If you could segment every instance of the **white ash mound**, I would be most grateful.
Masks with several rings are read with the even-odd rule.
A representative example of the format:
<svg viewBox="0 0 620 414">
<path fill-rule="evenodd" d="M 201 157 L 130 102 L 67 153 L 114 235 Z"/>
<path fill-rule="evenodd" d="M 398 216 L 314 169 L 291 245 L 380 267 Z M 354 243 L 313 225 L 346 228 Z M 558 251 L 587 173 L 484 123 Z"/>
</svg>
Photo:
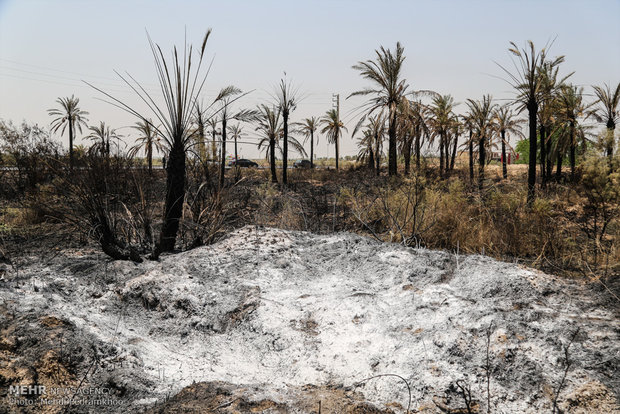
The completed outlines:
<svg viewBox="0 0 620 414">
<path fill-rule="evenodd" d="M 294 389 L 310 384 L 359 391 L 369 403 L 386 412 L 405 412 L 410 403 L 411 411 L 467 410 L 460 386 L 471 391 L 470 409 L 485 411 L 489 400 L 492 412 L 539 412 L 552 409 L 556 393 L 559 408 L 573 412 L 617 412 L 620 381 L 620 328 L 615 310 L 606 309 L 587 287 L 529 269 L 479 256 L 465 256 L 379 243 L 352 234 L 320 235 L 246 226 L 217 244 L 137 265 L 125 262 L 107 262 L 97 255 L 74 258 L 68 267 L 59 260 L 46 267 L 34 264 L 23 271 L 34 283 L 0 285 L 2 296 L 20 309 L 33 309 L 66 320 L 114 350 L 107 358 L 131 361 L 132 372 L 122 371 L 126 388 L 140 383 L 140 392 L 127 399 L 126 409 L 135 411 L 197 382 L 221 382 L 258 391 L 244 399 L 269 400 L 284 408 Z M 282 412 L 306 412 L 291 405 Z"/>
</svg>

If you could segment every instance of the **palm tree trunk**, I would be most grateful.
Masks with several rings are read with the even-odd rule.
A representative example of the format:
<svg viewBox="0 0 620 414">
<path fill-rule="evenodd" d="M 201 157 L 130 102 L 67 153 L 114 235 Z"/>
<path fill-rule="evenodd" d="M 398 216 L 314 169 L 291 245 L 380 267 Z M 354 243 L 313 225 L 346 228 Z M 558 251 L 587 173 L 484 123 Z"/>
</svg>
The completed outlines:
<svg viewBox="0 0 620 414">
<path fill-rule="evenodd" d="M 530 146 L 529 157 L 528 180 L 527 202 L 529 206 L 534 201 L 535 195 L 536 172 L 537 162 L 537 115 L 538 105 L 536 101 L 533 99 L 529 101 L 527 106 L 529 118 L 529 134 Z"/>
<path fill-rule="evenodd" d="M 390 108 L 390 117 L 388 129 L 388 137 L 389 141 L 388 146 L 388 175 L 393 176 L 397 175 L 397 150 L 396 127 L 396 111 L 394 108 Z"/>
<path fill-rule="evenodd" d="M 235 135 L 234 145 L 235 155 L 235 160 L 238 160 L 238 151 L 237 140 L 237 136 Z"/>
<path fill-rule="evenodd" d="M 226 150 L 226 125 L 227 121 L 224 117 L 222 120 L 222 135 L 220 165 L 219 186 L 220 190 L 224 186 L 225 172 Z"/>
<path fill-rule="evenodd" d="M 335 165 L 337 171 L 339 168 L 339 130 L 340 129 L 336 130 L 335 145 L 335 160 L 336 164 Z"/>
<path fill-rule="evenodd" d="M 380 157 L 381 159 L 380 143 L 378 135 L 374 135 L 375 149 L 375 155 L 376 161 L 375 159 L 376 166 L 375 171 L 377 176 L 381 175 L 380 174 Z"/>
<path fill-rule="evenodd" d="M 485 143 L 485 139 L 486 138 L 482 137 L 479 140 L 479 165 L 478 184 L 478 188 L 481 189 L 483 188 L 484 176 L 484 170 L 486 162 Z"/>
<path fill-rule="evenodd" d="M 310 137 L 311 141 L 310 142 L 311 146 L 310 151 L 310 168 L 313 169 L 314 167 L 314 160 L 313 162 L 314 156 L 314 148 L 313 131 L 310 131 Z"/>
<path fill-rule="evenodd" d="M 454 170 L 456 154 L 457 154 L 458 135 L 455 134 L 452 151 L 452 154 L 450 166 L 450 170 Z"/>
<path fill-rule="evenodd" d="M 283 186 L 287 186 L 287 174 L 288 152 L 288 111 L 283 111 L 283 155 L 282 178 L 282 182 Z"/>
<path fill-rule="evenodd" d="M 570 175 L 571 182 L 575 182 L 575 174 L 576 156 L 576 152 L 575 131 L 574 124 L 575 123 L 571 122 L 570 127 L 570 142 L 569 157 L 571 172 L 571 177 Z"/>
<path fill-rule="evenodd" d="M 444 165 L 444 137 L 443 133 L 440 133 L 440 144 L 439 142 L 440 150 L 440 165 L 439 169 L 440 177 L 443 177 Z"/>
<path fill-rule="evenodd" d="M 470 184 L 473 184 L 474 176 L 474 163 L 473 150 L 473 146 L 474 146 L 472 137 L 472 133 L 470 130 L 469 145 L 469 168 Z"/>
<path fill-rule="evenodd" d="M 560 182 L 562 173 L 563 155 L 559 151 L 557 155 L 556 174 L 556 181 Z"/>
<path fill-rule="evenodd" d="M 172 147 L 169 154 L 169 158 L 167 166 L 166 199 L 165 203 L 164 220 L 160 235 L 160 240 L 154 256 L 158 257 L 159 253 L 171 251 L 174 249 L 177 234 L 182 214 L 185 191 L 185 175 L 186 157 L 184 147 L 179 143 Z"/>
<path fill-rule="evenodd" d="M 540 135 L 541 143 L 540 154 L 541 176 L 541 183 L 542 187 L 546 186 L 547 173 L 546 172 L 546 160 L 547 156 L 546 147 L 546 129 L 544 124 L 540 124 Z"/>
<path fill-rule="evenodd" d="M 615 123 L 613 118 L 611 118 L 607 121 L 606 125 L 608 132 L 606 150 L 606 154 L 608 158 L 610 163 L 611 163 L 613 157 L 614 147 L 614 139 Z"/>
<path fill-rule="evenodd" d="M 216 136 L 216 132 L 215 128 L 213 128 L 212 133 L 212 149 L 211 147 L 212 153 L 212 160 L 215 162 L 217 158 L 217 149 Z"/>
<path fill-rule="evenodd" d="M 419 130 L 419 128 L 416 132 L 415 140 L 415 144 L 416 164 L 416 169 L 419 170 L 420 168 L 420 157 L 421 159 L 420 150 L 421 152 L 420 143 L 421 134 Z"/>
<path fill-rule="evenodd" d="M 403 149 L 404 163 L 404 174 L 405 176 L 409 175 L 410 169 L 411 148 L 412 142 L 412 137 L 409 136 L 411 135 L 406 135 Z"/>
<path fill-rule="evenodd" d="M 275 151 L 275 144 L 276 146 L 275 136 L 271 136 L 270 139 L 270 149 L 269 147 L 270 155 L 270 167 L 271 171 L 272 183 L 278 183 L 277 176 L 276 168 Z"/>
<path fill-rule="evenodd" d="M 152 142 L 150 138 L 147 142 L 147 158 L 149 175 L 152 175 Z"/>
<path fill-rule="evenodd" d="M 546 180 L 547 182 L 551 180 L 552 172 L 552 155 L 551 157 L 552 142 L 551 137 L 547 137 L 546 140 L 547 140 L 546 145 L 546 173 L 547 175 Z"/>
<path fill-rule="evenodd" d="M 375 166 L 374 156 L 374 152 L 372 148 L 369 149 L 368 166 L 369 170 L 373 170 Z"/>
<path fill-rule="evenodd" d="M 502 146 L 502 150 L 501 148 L 502 154 L 502 170 L 503 178 L 507 180 L 507 168 L 506 149 L 505 134 L 505 130 L 501 131 Z"/>
<path fill-rule="evenodd" d="M 74 162 L 73 144 L 74 138 L 73 121 L 71 118 L 69 121 L 69 162 L 70 170 L 73 170 Z"/>
</svg>

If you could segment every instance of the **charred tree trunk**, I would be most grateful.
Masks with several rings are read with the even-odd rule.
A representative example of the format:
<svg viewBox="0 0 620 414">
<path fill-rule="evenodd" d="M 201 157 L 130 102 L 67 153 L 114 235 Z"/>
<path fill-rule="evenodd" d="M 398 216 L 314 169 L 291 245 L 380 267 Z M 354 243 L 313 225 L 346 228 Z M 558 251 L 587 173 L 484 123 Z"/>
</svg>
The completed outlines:
<svg viewBox="0 0 620 414">
<path fill-rule="evenodd" d="M 419 172 L 420 166 L 421 153 L 420 155 L 421 148 L 420 144 L 421 134 L 419 130 L 419 128 L 416 132 L 415 139 L 415 148 L 416 164 L 416 168 Z"/>
<path fill-rule="evenodd" d="M 505 134 L 505 130 L 502 130 L 501 133 L 502 145 L 501 143 L 502 159 L 502 170 L 503 178 L 507 180 L 507 168 L 506 149 Z"/>
<path fill-rule="evenodd" d="M 395 109 L 391 109 L 389 124 L 388 129 L 388 137 L 389 141 L 388 146 L 388 175 L 393 176 L 397 175 L 397 150 L 396 127 L 396 113 Z"/>
<path fill-rule="evenodd" d="M 557 154 L 556 167 L 556 181 L 561 181 L 562 174 L 563 154 L 562 155 L 559 151 Z"/>
<path fill-rule="evenodd" d="M 311 143 L 310 152 L 310 168 L 313 169 L 314 167 L 314 160 L 313 162 L 314 154 L 314 148 L 313 131 L 310 131 L 310 145 Z"/>
<path fill-rule="evenodd" d="M 270 136 L 270 144 L 269 148 L 270 160 L 270 164 L 272 183 L 278 183 L 277 177 L 276 166 L 275 153 L 275 149 L 276 141 L 275 136 Z"/>
<path fill-rule="evenodd" d="M 575 181 L 576 154 L 575 129 L 574 126 L 574 122 L 570 122 L 570 140 L 569 157 L 571 172 L 570 178 L 571 182 Z"/>
<path fill-rule="evenodd" d="M 375 166 L 374 153 L 373 149 L 371 148 L 370 148 L 368 160 L 368 166 L 369 170 L 373 170 Z"/>
<path fill-rule="evenodd" d="M 289 114 L 286 109 L 283 113 L 283 146 L 282 150 L 283 155 L 282 178 L 282 183 L 283 187 L 287 185 L 287 174 L 288 152 L 288 118 Z"/>
<path fill-rule="evenodd" d="M 469 168 L 470 184 L 473 184 L 474 178 L 474 164 L 473 147 L 474 145 L 472 137 L 472 133 L 470 130 L 469 145 Z"/>
<path fill-rule="evenodd" d="M 541 184 L 544 188 L 546 185 L 547 176 L 546 167 L 546 160 L 547 156 L 546 145 L 546 130 L 545 125 L 541 124 L 540 129 L 540 135 L 541 143 L 540 154 L 541 176 Z"/>
<path fill-rule="evenodd" d="M 170 149 L 167 170 L 166 193 L 163 224 L 160 235 L 159 245 L 157 246 L 155 255 L 157 258 L 160 252 L 168 252 L 174 250 L 178 230 L 182 214 L 185 191 L 185 181 L 186 155 L 182 143 L 177 143 Z"/>
<path fill-rule="evenodd" d="M 152 140 L 149 140 L 147 146 L 147 155 L 148 167 L 149 175 L 152 175 Z"/>
<path fill-rule="evenodd" d="M 335 165 L 337 172 L 339 169 L 339 129 L 336 130 L 335 145 L 335 161 L 336 165 Z"/>
<path fill-rule="evenodd" d="M 459 136 L 455 134 L 454 139 L 452 151 L 452 155 L 450 165 L 450 170 L 454 170 L 456 154 L 457 154 L 458 137 Z"/>
<path fill-rule="evenodd" d="M 614 147 L 614 136 L 615 126 L 616 126 L 614 121 L 613 118 L 610 118 L 607 123 L 606 125 L 608 132 L 608 139 L 606 145 L 606 154 L 608 158 L 610 163 L 611 163 L 613 157 Z"/>
<path fill-rule="evenodd" d="M 69 164 L 70 170 L 73 170 L 74 162 L 74 154 L 73 147 L 74 137 L 73 122 L 71 118 L 69 121 Z"/>
<path fill-rule="evenodd" d="M 375 135 L 375 148 L 376 166 L 375 173 L 376 171 L 376 176 L 380 176 L 381 150 L 380 143 L 378 135 Z"/>
<path fill-rule="evenodd" d="M 220 163 L 219 186 L 220 189 L 224 188 L 225 174 L 226 148 L 226 125 L 227 121 L 224 117 L 222 120 L 222 139 L 221 146 Z"/>
<path fill-rule="evenodd" d="M 479 166 L 478 183 L 478 187 L 480 190 L 483 188 L 484 176 L 484 170 L 486 163 L 485 139 L 482 135 L 479 140 Z"/>
<path fill-rule="evenodd" d="M 412 138 L 410 135 L 405 136 L 403 151 L 404 163 L 404 174 L 405 176 L 409 175 L 410 169 L 411 154 Z"/>
<path fill-rule="evenodd" d="M 439 142 L 440 150 L 440 164 L 439 169 L 440 177 L 443 177 L 444 165 L 444 137 L 443 133 L 440 133 L 440 144 Z"/>
<path fill-rule="evenodd" d="M 533 98 L 528 102 L 527 106 L 529 118 L 529 133 L 530 147 L 529 156 L 528 179 L 528 184 L 527 201 L 528 205 L 531 205 L 535 198 L 536 169 L 537 165 L 537 116 L 538 104 Z"/>
<path fill-rule="evenodd" d="M 548 183 L 551 179 L 552 173 L 552 155 L 551 157 L 552 141 L 550 136 L 546 138 L 546 173 L 547 175 L 546 180 Z"/>
</svg>

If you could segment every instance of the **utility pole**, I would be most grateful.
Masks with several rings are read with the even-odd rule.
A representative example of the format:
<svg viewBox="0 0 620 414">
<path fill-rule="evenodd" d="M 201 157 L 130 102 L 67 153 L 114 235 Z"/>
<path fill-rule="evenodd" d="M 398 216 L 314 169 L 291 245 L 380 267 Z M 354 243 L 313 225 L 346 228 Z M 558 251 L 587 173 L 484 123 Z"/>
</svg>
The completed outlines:
<svg viewBox="0 0 620 414">
<path fill-rule="evenodd" d="M 339 111 L 340 107 L 339 100 L 339 94 L 332 94 L 332 103 L 336 110 L 337 120 L 337 125 L 335 141 L 335 152 L 336 166 L 336 170 L 340 169 L 339 168 L 339 164 L 338 162 L 339 156 L 339 144 L 340 124 L 340 120 Z"/>
</svg>

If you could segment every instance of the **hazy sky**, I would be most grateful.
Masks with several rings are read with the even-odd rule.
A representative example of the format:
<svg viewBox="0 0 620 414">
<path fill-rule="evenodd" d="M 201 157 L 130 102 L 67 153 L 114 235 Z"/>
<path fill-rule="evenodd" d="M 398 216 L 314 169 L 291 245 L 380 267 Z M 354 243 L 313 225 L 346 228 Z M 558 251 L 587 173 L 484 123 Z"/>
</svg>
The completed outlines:
<svg viewBox="0 0 620 414">
<path fill-rule="evenodd" d="M 346 98 L 350 93 L 369 85 L 350 67 L 358 61 L 374 58 L 374 50 L 381 45 L 392 48 L 398 40 L 405 46 L 406 60 L 403 74 L 413 89 L 431 89 L 443 94 L 451 93 L 458 103 L 488 93 L 504 101 L 514 95 L 496 63 L 510 67 L 509 40 L 523 46 L 530 39 L 539 47 L 555 38 L 550 55 L 566 55 L 563 72 L 575 71 L 572 81 L 591 93 L 590 85 L 620 82 L 620 0 L 558 1 L 266 1 L 138 1 L 0 0 L 0 118 L 20 122 L 24 120 L 48 126 L 51 119 L 47 114 L 57 98 L 76 94 L 92 125 L 105 121 L 126 135 L 131 135 L 130 125 L 136 121 L 131 116 L 99 100 L 100 94 L 80 81 L 86 80 L 130 103 L 138 102 L 137 98 L 113 71 L 127 71 L 149 88 L 156 88 L 156 76 L 145 30 L 167 53 L 175 45 L 182 45 L 185 31 L 189 42 L 199 45 L 207 28 L 214 30 L 206 50 L 215 61 L 207 82 L 207 94 L 214 94 L 219 88 L 231 84 L 254 92 L 239 102 L 239 107 L 254 107 L 257 103 L 269 101 L 284 71 L 304 98 L 291 117 L 294 122 L 310 116 L 321 116 L 332 106 L 332 93 L 340 93 L 342 116 L 349 128 L 342 145 L 344 155 L 357 153 L 357 148 L 349 136 L 357 120 L 350 113 L 361 101 Z M 317 151 L 317 156 L 334 155 L 322 136 Z M 249 145 L 240 147 L 244 156 L 255 157 L 258 153 Z M 255 140 L 254 126 L 245 125 L 246 140 Z M 456 112 L 466 110 L 463 102 Z"/>
</svg>

